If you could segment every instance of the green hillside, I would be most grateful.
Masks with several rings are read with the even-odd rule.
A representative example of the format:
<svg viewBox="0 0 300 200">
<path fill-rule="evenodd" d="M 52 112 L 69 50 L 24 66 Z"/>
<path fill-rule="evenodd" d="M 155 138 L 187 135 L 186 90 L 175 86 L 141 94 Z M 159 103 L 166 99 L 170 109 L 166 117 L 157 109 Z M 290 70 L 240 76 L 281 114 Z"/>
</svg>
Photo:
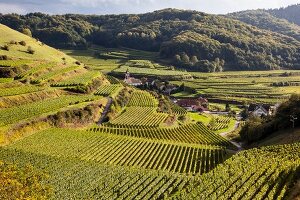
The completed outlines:
<svg viewBox="0 0 300 200">
<path fill-rule="evenodd" d="M 295 69 L 299 68 L 300 53 L 299 50 L 300 42 L 289 33 L 290 27 L 285 31 L 280 34 L 255 27 L 237 20 L 232 19 L 225 16 L 207 14 L 202 12 L 173 9 L 165 9 L 149 13 L 134 15 L 77 15 L 73 14 L 63 15 L 49 15 L 38 13 L 23 15 L 9 14 L 0 16 L 0 22 L 18 30 L 22 30 L 29 28 L 34 36 L 46 43 L 58 47 L 67 47 L 84 48 L 92 44 L 102 45 L 108 47 L 114 47 L 121 46 L 136 49 L 159 52 L 161 61 L 170 64 L 183 68 L 196 71 L 212 72 L 226 70 L 270 70 L 284 68 Z M 294 26 L 293 31 L 298 35 L 298 30 Z"/>
<path fill-rule="evenodd" d="M 274 17 L 270 12 L 272 11 L 262 10 L 248 10 L 250 11 L 245 11 L 234 13 L 227 15 L 231 18 L 239 20 L 248 24 L 250 24 L 259 28 L 263 29 L 268 30 L 282 34 L 287 35 L 294 38 L 299 41 L 300 41 L 300 26 L 292 22 L 289 22 L 287 19 L 281 18 L 276 17 L 276 14 Z M 300 8 L 299 11 L 300 13 Z"/>
<path fill-rule="evenodd" d="M 115 47 L 92 45 L 87 49 L 70 49 L 63 52 L 50 47 L 34 38 L 13 30 L 4 25 L 0 26 L 0 199 L 159 199 L 242 199 L 285 199 L 297 196 L 300 162 L 299 129 L 291 134 L 283 130 L 291 127 L 290 115 L 300 116 L 300 96 L 291 93 L 299 93 L 300 74 L 297 70 L 219 72 L 224 70 L 252 70 L 288 68 L 297 68 L 300 42 L 291 37 L 254 27 L 223 16 L 210 15 L 194 11 L 166 10 L 137 15 L 111 15 L 101 16 L 29 14 L 25 16 L 12 15 L 0 15 L 0 21 L 30 34 L 28 28 L 32 29 L 33 36 L 63 47 L 83 47 L 89 42 Z M 274 116 L 249 117 L 247 121 L 241 119 L 236 113 L 246 108 L 252 102 L 282 102 Z M 191 96 L 208 98 L 199 108 L 207 106 L 212 112 L 202 113 L 181 107 L 174 103 L 181 97 L 186 98 Z M 227 139 L 227 131 L 234 130 L 241 143 Z M 261 148 L 246 149 L 245 142 L 253 143 Z M 129 85 L 125 82 L 135 81 L 142 84 L 138 86 Z M 126 70 L 131 76 L 123 82 Z M 300 120 L 294 122 L 295 127 L 300 127 Z M 278 130 L 282 131 L 270 139 L 273 133 Z M 230 112 L 220 114 L 225 109 Z M 198 71 L 218 72 L 208 73 Z M 166 92 L 168 88 L 175 89 Z"/>
<path fill-rule="evenodd" d="M 73 64 L 76 60 L 55 49 L 44 44 L 36 39 L 33 38 L 16 31 L 0 23 L 0 30 L 1 34 L 0 41 L 0 46 L 2 47 L 0 50 L 0 55 L 6 55 L 10 58 L 15 60 L 19 59 L 37 61 L 45 61 L 50 62 L 63 63 L 62 58 L 66 58 L 63 60 L 68 64 Z M 27 52 L 29 45 L 35 51 L 33 55 Z M 2 48 L 7 45 L 9 49 L 8 51 Z M 26 45 L 24 46 L 18 43 L 24 41 Z"/>
</svg>

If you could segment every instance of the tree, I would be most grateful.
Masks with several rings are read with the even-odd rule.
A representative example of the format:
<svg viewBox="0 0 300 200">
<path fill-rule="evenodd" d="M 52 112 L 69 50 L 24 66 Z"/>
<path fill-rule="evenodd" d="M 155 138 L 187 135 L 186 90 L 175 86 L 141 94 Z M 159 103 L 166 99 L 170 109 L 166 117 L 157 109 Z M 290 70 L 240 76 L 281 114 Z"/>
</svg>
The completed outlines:
<svg viewBox="0 0 300 200">
<path fill-rule="evenodd" d="M 34 51 L 33 48 L 30 46 L 28 46 L 27 51 L 29 54 L 34 54 L 35 53 L 35 49 Z"/>
<path fill-rule="evenodd" d="M 190 60 L 189 56 L 185 53 L 184 52 L 182 56 L 181 59 L 182 57 L 182 63 L 183 61 L 186 65 L 187 64 L 191 61 Z"/>
<path fill-rule="evenodd" d="M 192 56 L 191 61 L 192 64 L 196 64 L 199 60 L 198 60 L 197 56 Z"/>
<path fill-rule="evenodd" d="M 30 29 L 28 28 L 24 28 L 22 31 L 22 33 L 28 36 L 32 37 L 32 33 Z"/>
<path fill-rule="evenodd" d="M 180 63 L 181 61 L 181 59 L 180 55 L 176 54 L 174 58 L 176 63 Z"/>
</svg>

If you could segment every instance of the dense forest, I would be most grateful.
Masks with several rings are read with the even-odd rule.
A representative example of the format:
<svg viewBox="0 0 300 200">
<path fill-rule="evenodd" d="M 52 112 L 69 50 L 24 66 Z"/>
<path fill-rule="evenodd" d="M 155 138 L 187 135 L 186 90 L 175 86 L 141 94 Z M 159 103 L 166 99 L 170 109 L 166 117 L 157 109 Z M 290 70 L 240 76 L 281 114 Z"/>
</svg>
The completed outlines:
<svg viewBox="0 0 300 200">
<path fill-rule="evenodd" d="M 86 48 L 92 44 L 103 45 L 109 47 L 116 47 L 120 46 L 151 51 L 159 51 L 161 57 L 164 61 L 176 66 L 196 71 L 206 71 L 211 72 L 227 70 L 268 70 L 284 68 L 295 69 L 300 69 L 300 34 L 298 26 L 290 24 L 285 20 L 281 20 L 274 17 L 274 26 L 279 26 L 279 28 L 264 28 L 263 21 L 254 24 L 249 21 L 239 19 L 245 17 L 235 17 L 236 19 L 226 16 L 212 15 L 194 11 L 188 11 L 173 9 L 166 9 L 149 13 L 136 15 L 77 15 L 73 14 L 61 15 L 49 15 L 38 13 L 23 15 L 12 14 L 0 15 L 0 23 L 4 24 L 12 28 L 33 36 L 45 43 L 58 48 Z M 272 14 L 262 13 L 268 17 Z M 244 21 L 253 25 L 249 25 L 240 21 Z M 252 21 L 256 21 L 255 16 Z"/>
<path fill-rule="evenodd" d="M 269 13 L 276 17 L 285 19 L 292 23 L 294 23 L 298 25 L 300 25 L 300 17 L 299 12 L 300 8 L 300 4 L 296 4 L 298 5 L 292 5 L 284 8 L 276 9 L 267 10 Z"/>
</svg>

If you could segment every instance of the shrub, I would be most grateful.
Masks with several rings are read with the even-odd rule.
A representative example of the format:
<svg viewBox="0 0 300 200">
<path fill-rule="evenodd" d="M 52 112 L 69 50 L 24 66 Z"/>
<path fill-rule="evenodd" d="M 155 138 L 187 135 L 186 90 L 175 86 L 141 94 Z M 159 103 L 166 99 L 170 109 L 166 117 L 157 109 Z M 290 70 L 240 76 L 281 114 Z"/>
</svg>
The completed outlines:
<svg viewBox="0 0 300 200">
<path fill-rule="evenodd" d="M 8 56 L 6 55 L 0 55 L 0 60 L 8 60 Z"/>
<path fill-rule="evenodd" d="M 5 45 L 1 48 L 4 50 L 9 51 L 9 46 L 7 45 Z"/>
<path fill-rule="evenodd" d="M 11 44 L 18 44 L 15 40 L 11 40 L 10 43 Z"/>
<path fill-rule="evenodd" d="M 31 46 L 28 46 L 27 52 L 31 54 L 34 54 L 35 53 L 35 49 L 34 51 Z"/>
<path fill-rule="evenodd" d="M 22 31 L 22 33 L 28 36 L 32 37 L 32 34 L 30 29 L 28 28 L 24 28 Z"/>
<path fill-rule="evenodd" d="M 76 61 L 75 64 L 79 65 L 82 64 L 78 61 Z"/>
<path fill-rule="evenodd" d="M 26 42 L 24 41 L 20 41 L 19 44 L 23 46 L 26 46 Z"/>
</svg>

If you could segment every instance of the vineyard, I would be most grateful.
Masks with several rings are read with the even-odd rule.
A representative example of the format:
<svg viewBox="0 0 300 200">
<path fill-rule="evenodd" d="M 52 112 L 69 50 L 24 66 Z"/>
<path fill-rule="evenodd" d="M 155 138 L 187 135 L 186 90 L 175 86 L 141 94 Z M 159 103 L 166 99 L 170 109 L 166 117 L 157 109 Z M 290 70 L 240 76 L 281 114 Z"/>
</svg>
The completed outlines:
<svg viewBox="0 0 300 200">
<path fill-rule="evenodd" d="M 110 96 L 117 92 L 118 90 L 122 88 L 122 85 L 120 84 L 113 84 L 109 85 L 101 85 L 97 90 L 95 93 L 95 95 L 106 96 Z"/>
<path fill-rule="evenodd" d="M 208 127 L 212 130 L 215 131 L 228 128 L 229 126 L 229 122 L 230 124 L 231 118 L 229 117 L 225 117 L 220 116 L 216 117 L 213 117 L 209 124 L 208 123 Z"/>
<path fill-rule="evenodd" d="M 241 152 L 229 159 L 207 174 L 203 175 L 199 185 L 190 185 L 185 192 L 178 192 L 177 199 L 275 199 L 285 199 L 290 185 L 299 173 L 300 167 L 300 143 L 294 143 L 296 144 L 287 145 L 263 147 L 259 149 L 253 149 Z"/>
<path fill-rule="evenodd" d="M 41 82 L 42 81 L 50 79 L 56 76 L 61 75 L 68 72 L 73 71 L 79 68 L 79 66 L 69 66 L 71 67 L 67 67 L 51 71 L 47 73 L 37 77 L 37 81 Z"/>
<path fill-rule="evenodd" d="M 181 107 L 176 104 L 172 104 L 172 107 L 171 108 L 173 113 L 179 116 L 183 116 L 187 114 L 187 110 L 186 109 Z"/>
<path fill-rule="evenodd" d="M 109 124 L 115 125 L 119 125 L 137 127 L 158 127 L 161 123 L 165 121 L 165 120 L 168 116 L 168 114 L 162 113 L 158 113 L 156 112 L 156 108 L 152 107 L 128 107 L 121 115 L 109 122 Z"/>
<path fill-rule="evenodd" d="M 101 163 L 124 166 L 128 166 L 182 173 L 197 174 L 201 174 L 207 172 L 226 159 L 226 152 L 224 148 L 216 146 L 185 144 L 173 143 L 140 139 L 136 139 L 122 136 L 110 135 L 104 135 L 92 132 L 71 131 L 59 129 L 50 129 L 50 130 L 38 133 L 30 137 L 24 139 L 20 142 L 17 142 L 9 148 L 11 148 L 28 152 L 61 157 L 68 157 L 79 158 L 83 160 L 92 160 Z"/>
<path fill-rule="evenodd" d="M 100 77 L 100 73 L 95 71 L 89 71 L 82 74 L 80 74 L 62 81 L 57 83 L 51 84 L 51 86 L 56 87 L 64 87 L 73 86 L 82 85 L 86 85 L 92 82 L 92 80 L 98 77 Z"/>
<path fill-rule="evenodd" d="M 112 125 L 108 126 L 103 126 L 96 128 L 91 128 L 90 131 L 98 132 L 103 133 L 112 134 L 142 138 L 163 141 L 168 141 L 190 143 L 196 144 L 211 145 L 225 146 L 233 148 L 231 143 L 222 137 L 216 134 L 209 130 L 206 126 L 201 123 L 191 124 L 173 128 L 134 128 L 129 126 L 127 127 L 117 125 L 113 126 Z"/>
<path fill-rule="evenodd" d="M 50 179 L 50 183 L 54 188 L 54 195 L 52 199 L 88 199 L 92 197 L 95 199 L 160 199 L 165 198 L 183 189 L 190 183 L 195 181 L 195 178 L 177 174 L 158 171 L 128 168 L 116 166 L 109 166 L 90 161 L 84 161 L 76 159 L 66 158 L 68 159 L 32 153 L 26 153 L 22 151 L 5 149 L 0 148 L 0 158 L 6 161 L 17 163 L 22 166 L 26 166 L 28 163 L 32 163 L 36 167 L 49 173 Z"/>
<path fill-rule="evenodd" d="M 157 107 L 158 103 L 154 96 L 153 96 L 149 93 L 145 91 L 141 91 L 135 90 L 137 91 L 134 91 L 130 100 L 127 106 L 131 106 L 146 107 Z"/>
<path fill-rule="evenodd" d="M 232 111 L 241 111 L 241 102 L 276 102 L 289 96 L 294 92 L 299 94 L 300 72 L 283 70 L 263 72 L 229 72 L 205 73 L 179 70 L 165 62 L 158 52 L 149 52 L 123 48 L 106 48 L 89 44 L 85 50 L 64 50 L 69 54 L 74 55 L 75 59 L 35 39 L 0 24 L 0 148 L 0 163 L 8 162 L 24 168 L 30 164 L 38 170 L 49 175 L 47 182 L 53 189 L 52 199 L 180 199 L 220 200 L 233 199 L 243 200 L 262 199 L 274 200 L 289 199 L 300 173 L 300 143 L 275 145 L 280 140 L 281 144 L 295 142 L 299 130 L 269 139 L 265 138 L 257 144 L 245 144 L 242 136 L 238 132 L 244 125 L 251 128 L 248 121 L 240 121 L 235 118 L 219 114 L 191 112 L 173 103 L 167 93 L 181 98 L 199 96 L 209 99 L 210 110 L 224 110 L 222 101 L 227 101 Z M 14 187 L 26 188 L 10 179 L 6 182 L 6 177 L 19 174 L 4 174 L 0 172 L 0 199 L 3 199 L 1 191 L 15 192 Z M 155 83 L 140 87 L 151 90 L 140 90 L 125 83 L 122 79 L 127 70 L 138 79 Z M 139 30 L 129 29 L 118 34 L 132 35 L 135 43 L 137 33 L 147 43 L 152 41 L 150 32 L 143 37 Z M 95 31 L 87 23 L 83 33 Z M 127 21 L 139 21 L 136 16 L 127 16 Z M 170 15 L 171 10 L 161 11 L 161 16 Z M 66 19 L 73 23 L 76 17 L 66 15 Z M 30 182 L 31 174 L 27 173 L 25 181 Z M 2 180 L 12 187 L 3 187 Z M 192 14 L 192 18 L 200 20 L 199 16 Z M 93 38 L 99 37 L 101 43 L 101 35 L 93 34 Z M 90 21 L 99 19 L 90 15 Z M 110 27 L 99 26 L 100 31 Z M 110 44 L 123 40 L 123 36 Z M 109 18 L 113 21 L 118 20 L 114 16 Z M 164 39 L 157 35 L 154 40 Z M 34 53 L 27 52 L 31 47 Z M 281 141 L 282 137 L 286 137 L 286 141 Z M 263 146 L 259 148 L 252 148 L 252 146 Z M 183 60 L 184 55 L 178 55 Z"/>
<path fill-rule="evenodd" d="M 51 99 L 47 99 L 43 101 L 39 101 L 22 105 L 13 107 L 12 108 L 0 109 L 0 126 L 2 126 L 14 123 L 24 119 L 27 119 L 36 116 L 38 116 L 44 113 L 52 112 L 64 107 L 82 102 L 89 101 L 90 101 L 96 98 L 88 95 L 86 96 L 63 96 Z"/>
<path fill-rule="evenodd" d="M 22 94 L 34 92 L 40 91 L 44 89 L 43 87 L 38 87 L 30 85 L 22 85 L 24 86 L 20 86 L 11 88 L 0 88 L 0 97 L 8 96 L 12 96 Z"/>
</svg>

